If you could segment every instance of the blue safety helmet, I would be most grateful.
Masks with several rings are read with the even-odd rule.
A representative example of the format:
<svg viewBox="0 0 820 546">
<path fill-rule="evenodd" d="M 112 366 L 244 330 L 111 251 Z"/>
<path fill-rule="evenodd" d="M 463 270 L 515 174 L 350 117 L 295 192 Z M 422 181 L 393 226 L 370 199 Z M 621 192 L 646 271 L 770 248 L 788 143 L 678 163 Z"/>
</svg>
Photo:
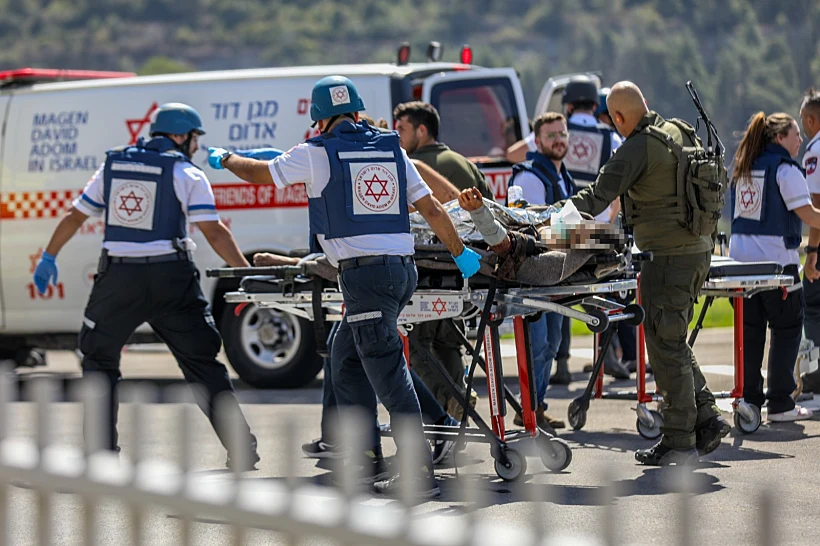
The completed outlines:
<svg viewBox="0 0 820 546">
<path fill-rule="evenodd" d="M 608 108 L 606 100 L 611 88 L 605 87 L 600 89 L 599 94 L 599 104 L 597 109 L 595 113 L 596 118 L 603 114 L 608 114 Z"/>
<path fill-rule="evenodd" d="M 155 113 L 155 117 L 150 127 L 150 134 L 153 135 L 157 133 L 184 135 L 192 131 L 199 135 L 205 134 L 200 116 L 196 110 L 190 106 L 182 103 L 167 103 L 160 106 Z"/>
<path fill-rule="evenodd" d="M 342 114 L 359 112 L 365 110 L 365 106 L 354 84 L 346 77 L 335 75 L 320 79 L 313 87 L 310 112 L 311 120 L 315 122 Z"/>
</svg>

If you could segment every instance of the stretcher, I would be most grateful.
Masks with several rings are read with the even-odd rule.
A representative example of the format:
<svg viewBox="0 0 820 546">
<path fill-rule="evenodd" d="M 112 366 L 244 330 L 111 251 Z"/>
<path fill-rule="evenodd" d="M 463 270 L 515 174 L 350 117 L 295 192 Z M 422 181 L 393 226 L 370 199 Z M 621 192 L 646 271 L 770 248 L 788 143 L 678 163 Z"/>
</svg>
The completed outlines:
<svg viewBox="0 0 820 546">
<path fill-rule="evenodd" d="M 716 298 L 729 298 L 733 301 L 734 385 L 731 391 L 713 393 L 716 398 L 733 398 L 734 424 L 741 432 L 748 433 L 756 431 L 762 422 L 759 409 L 743 400 L 744 374 L 743 350 L 744 346 L 743 321 L 744 300 L 766 290 L 788 289 L 795 282 L 792 276 L 783 274 L 783 267 L 773 262 L 743 263 L 721 256 L 713 256 L 709 273 L 699 294 L 705 298 L 695 326 L 687 342 L 692 348 L 702 327 L 708 310 Z M 646 405 L 654 401 L 662 405 L 663 398 L 658 392 L 648 393 L 646 387 L 646 357 L 644 328 L 642 323 L 636 330 L 638 353 L 636 380 L 636 390 L 604 391 L 603 370 L 594 371 L 583 394 L 571 402 L 568 409 L 568 420 L 573 429 L 579 430 L 584 427 L 591 398 L 637 400 L 636 429 L 643 438 L 652 439 L 660 438 L 663 419 L 660 411 L 650 410 Z M 602 353 L 608 346 L 596 338 L 595 353 Z M 636 303 L 641 303 L 639 290 Z"/>
<path fill-rule="evenodd" d="M 419 287 L 397 320 L 404 339 L 413 326 L 422 322 L 449 318 L 478 319 L 477 339 L 474 346 L 451 322 L 453 332 L 472 359 L 466 392 L 470 392 L 475 366 L 482 366 L 487 379 L 490 419 L 489 424 L 472 408 L 440 364 L 431 354 L 427 356 L 475 426 L 467 427 L 465 418 L 459 427 L 424 425 L 427 440 L 457 440 L 457 448 L 464 442 L 489 443 L 497 475 L 505 481 L 515 481 L 526 475 L 527 459 L 509 444 L 525 438 L 535 438 L 542 462 L 550 470 L 558 472 L 568 467 L 573 456 L 567 443 L 539 429 L 536 424 L 535 382 L 532 371 L 532 356 L 527 321 L 535 319 L 543 312 L 554 312 L 583 322 L 594 332 L 611 331 L 610 325 L 623 320 L 637 326 L 643 319 L 643 311 L 638 304 L 623 305 L 607 299 L 607 295 L 624 294 L 637 288 L 635 276 L 629 274 L 592 281 L 588 279 L 580 283 L 567 282 L 551 287 L 529 287 L 477 275 L 465 282 L 457 272 L 419 269 Z M 228 268 L 207 270 L 207 276 L 242 278 L 240 289 L 225 295 L 225 302 L 239 306 L 251 304 L 292 314 L 315 322 L 343 320 L 343 296 L 335 283 L 316 277 L 307 262 L 301 265 L 253 268 Z M 505 383 L 500 348 L 499 327 L 504 318 L 513 318 L 517 366 L 521 396 L 520 402 Z M 524 430 L 506 429 L 507 404 L 524 418 Z M 386 426 L 383 435 L 392 434 Z M 583 311 L 573 308 L 583 304 Z"/>
</svg>

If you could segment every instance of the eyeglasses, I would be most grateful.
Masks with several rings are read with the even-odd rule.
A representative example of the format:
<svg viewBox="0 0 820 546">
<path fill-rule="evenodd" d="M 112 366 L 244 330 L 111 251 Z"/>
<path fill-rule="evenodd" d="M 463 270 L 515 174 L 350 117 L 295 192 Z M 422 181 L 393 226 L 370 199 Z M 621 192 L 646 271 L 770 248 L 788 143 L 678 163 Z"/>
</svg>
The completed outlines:
<svg viewBox="0 0 820 546">
<path fill-rule="evenodd" d="M 546 134 L 546 138 L 549 139 L 556 139 L 560 138 L 563 139 L 567 139 L 569 135 L 568 131 L 561 131 L 559 132 L 547 132 Z"/>
</svg>

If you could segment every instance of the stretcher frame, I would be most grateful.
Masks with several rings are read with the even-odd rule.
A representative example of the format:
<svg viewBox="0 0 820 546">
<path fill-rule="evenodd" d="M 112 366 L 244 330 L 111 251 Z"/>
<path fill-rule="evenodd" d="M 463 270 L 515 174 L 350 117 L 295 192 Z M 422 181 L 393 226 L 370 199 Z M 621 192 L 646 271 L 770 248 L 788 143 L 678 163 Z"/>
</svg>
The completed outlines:
<svg viewBox="0 0 820 546">
<path fill-rule="evenodd" d="M 532 369 L 531 340 L 525 322 L 538 317 L 543 312 L 555 312 L 583 322 L 594 332 L 612 332 L 611 324 L 622 321 L 637 325 L 644 319 L 643 309 L 637 304 L 624 305 L 604 298 L 606 294 L 623 293 L 637 289 L 637 280 L 632 277 L 584 284 L 543 287 L 496 286 L 492 281 L 489 288 L 472 289 L 466 280 L 459 290 L 418 289 L 399 317 L 399 327 L 405 346 L 405 355 L 409 366 L 409 349 L 407 334 L 416 323 L 449 318 L 475 318 L 480 311 L 487 329 L 480 326 L 475 346 L 450 322 L 454 334 L 473 360 L 468 381 L 470 389 L 476 364 L 484 370 L 488 386 L 490 414 L 489 424 L 470 405 L 439 362 L 423 347 L 416 348 L 424 353 L 475 426 L 466 427 L 466 418 L 459 427 L 423 425 L 427 440 L 456 440 L 458 450 L 462 442 L 489 443 L 497 475 L 506 481 L 516 481 L 526 474 L 526 458 L 508 444 L 530 437 L 536 439 L 543 464 L 551 471 L 561 472 L 571 463 L 572 453 L 566 442 L 538 428 L 535 413 L 535 385 Z M 226 303 L 245 305 L 251 304 L 314 320 L 313 292 L 297 290 L 299 279 L 294 277 L 277 292 L 248 292 L 240 290 L 225 294 Z M 504 381 L 500 344 L 499 326 L 506 317 L 513 320 L 521 403 Z M 286 274 L 292 276 L 305 272 L 299 265 L 260 268 L 232 268 L 208 270 L 206 275 L 214 277 L 242 277 Z M 326 321 L 338 321 L 343 319 L 343 297 L 338 288 L 326 288 L 320 293 Z M 505 423 L 508 405 L 523 417 L 524 430 L 507 430 Z M 585 306 L 585 312 L 571 308 L 579 303 Z M 385 426 L 382 436 L 392 436 L 392 431 Z"/>
<path fill-rule="evenodd" d="M 744 379 L 744 341 L 743 324 L 744 300 L 764 291 L 789 288 L 795 282 L 792 276 L 780 274 L 765 275 L 727 275 L 706 279 L 699 295 L 706 297 L 697 321 L 688 339 L 689 346 L 693 347 L 705 319 L 706 313 L 716 297 L 733 299 L 733 353 L 734 383 L 732 390 L 713 393 L 716 399 L 733 398 L 734 424 L 741 432 L 751 433 L 757 430 L 761 423 L 760 410 L 743 399 Z M 654 402 L 663 403 L 663 397 L 659 392 L 648 393 L 646 387 L 646 352 L 644 327 L 642 322 L 636 330 L 638 352 L 636 378 L 636 391 L 604 391 L 604 375 L 602 367 L 594 370 L 584 394 L 571 402 L 568 409 L 568 421 L 573 430 L 581 430 L 585 425 L 590 399 L 612 399 L 637 401 L 636 429 L 641 436 L 647 439 L 656 439 L 662 435 L 663 418 L 660 411 L 648 409 L 647 404 Z M 600 343 L 600 335 L 596 335 L 595 348 L 596 357 L 603 354 L 608 346 L 607 342 Z M 638 288 L 636 302 L 641 305 L 640 292 Z M 640 274 L 638 274 L 638 287 L 640 283 Z"/>
</svg>

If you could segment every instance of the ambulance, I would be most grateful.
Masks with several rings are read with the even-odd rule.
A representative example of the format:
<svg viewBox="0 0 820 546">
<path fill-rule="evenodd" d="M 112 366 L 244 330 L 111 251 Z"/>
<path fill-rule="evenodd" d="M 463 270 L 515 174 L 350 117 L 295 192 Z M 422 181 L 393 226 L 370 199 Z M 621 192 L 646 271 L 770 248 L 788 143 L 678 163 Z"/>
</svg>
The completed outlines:
<svg viewBox="0 0 820 546">
<path fill-rule="evenodd" d="M 420 99 L 434 104 L 441 116 L 440 140 L 478 163 L 499 200 L 503 200 L 512 166 L 503 159 L 506 148 L 530 132 L 519 79 L 512 68 L 484 68 L 471 64 L 471 50 L 464 47 L 459 62 L 441 62 L 437 44 L 430 44 L 426 62 L 412 63 L 408 44 L 401 45 L 395 63 L 230 70 L 140 77 L 129 73 L 28 69 L 0 72 L 0 359 L 9 359 L 20 365 L 40 363 L 46 349 L 76 349 L 76 339 L 99 256 L 104 227 L 103 220 L 90 218 L 58 256 L 59 276 L 56 286 L 40 296 L 33 283 L 32 273 L 55 225 L 103 161 L 107 149 L 147 137 L 152 114 L 164 102 L 184 102 L 199 110 L 207 134 L 200 138 L 201 150 L 193 159 L 210 178 L 221 220 L 229 227 L 247 257 L 262 251 L 286 253 L 308 246 L 307 196 L 302 185 L 285 189 L 244 183 L 228 172 L 207 167 L 207 146 L 237 149 L 272 147 L 286 150 L 314 135 L 309 116 L 311 86 L 324 75 L 340 74 L 353 79 L 366 105 L 368 114 L 393 126 L 392 109 L 401 102 Z M 223 303 L 224 292 L 237 288 L 236 282 L 210 279 L 201 274 L 203 288 L 211 302 L 230 364 L 245 382 L 259 388 L 294 388 L 312 381 L 321 367 L 310 322 L 290 315 L 251 307 L 236 309 Z M 194 257 L 200 271 L 224 265 L 194 226 L 189 233 L 198 246 Z M 131 342 L 152 341 L 150 328 L 143 324 Z"/>
</svg>

